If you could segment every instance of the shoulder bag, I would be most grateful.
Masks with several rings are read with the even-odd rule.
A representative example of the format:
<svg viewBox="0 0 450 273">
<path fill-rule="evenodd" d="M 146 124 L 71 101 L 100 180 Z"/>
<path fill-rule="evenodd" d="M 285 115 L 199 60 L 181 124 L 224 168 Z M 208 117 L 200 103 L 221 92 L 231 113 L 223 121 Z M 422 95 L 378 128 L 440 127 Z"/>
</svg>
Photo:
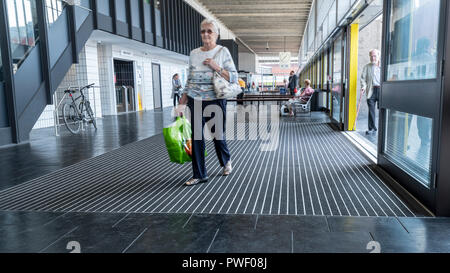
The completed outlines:
<svg viewBox="0 0 450 273">
<path fill-rule="evenodd" d="M 213 80 L 214 88 L 216 95 L 217 99 L 224 99 L 231 98 L 235 97 L 241 93 L 242 93 L 242 89 L 238 83 L 231 83 L 223 77 L 218 73 L 214 72 Z M 214 60 L 219 54 L 223 49 L 223 45 L 220 50 L 217 52 L 213 58 Z"/>
</svg>

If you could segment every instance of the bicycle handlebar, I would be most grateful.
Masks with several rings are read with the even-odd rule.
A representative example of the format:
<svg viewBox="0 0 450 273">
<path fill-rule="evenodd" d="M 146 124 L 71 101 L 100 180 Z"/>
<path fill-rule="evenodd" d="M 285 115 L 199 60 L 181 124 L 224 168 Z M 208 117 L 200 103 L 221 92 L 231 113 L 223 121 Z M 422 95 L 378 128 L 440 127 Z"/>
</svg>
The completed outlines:
<svg viewBox="0 0 450 273">
<path fill-rule="evenodd" d="M 92 88 L 95 84 L 96 83 L 92 83 L 92 84 L 82 87 L 83 88 L 74 89 L 71 87 L 70 87 L 66 90 L 63 92 L 68 93 L 76 93 L 78 91 L 82 92 L 83 90 Z"/>
</svg>

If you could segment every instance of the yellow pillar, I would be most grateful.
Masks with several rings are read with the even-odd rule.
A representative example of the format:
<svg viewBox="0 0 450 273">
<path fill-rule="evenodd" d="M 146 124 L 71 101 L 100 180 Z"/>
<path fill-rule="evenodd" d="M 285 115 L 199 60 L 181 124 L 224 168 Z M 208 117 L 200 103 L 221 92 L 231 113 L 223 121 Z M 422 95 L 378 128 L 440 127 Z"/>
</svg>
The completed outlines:
<svg viewBox="0 0 450 273">
<path fill-rule="evenodd" d="M 349 101 L 348 107 L 349 119 L 348 130 L 351 131 L 355 130 L 355 124 L 357 116 L 357 92 L 358 70 L 358 58 L 359 36 L 359 24 L 351 24 L 350 35 L 350 47 L 349 66 L 350 64 L 349 71 Z"/>
</svg>

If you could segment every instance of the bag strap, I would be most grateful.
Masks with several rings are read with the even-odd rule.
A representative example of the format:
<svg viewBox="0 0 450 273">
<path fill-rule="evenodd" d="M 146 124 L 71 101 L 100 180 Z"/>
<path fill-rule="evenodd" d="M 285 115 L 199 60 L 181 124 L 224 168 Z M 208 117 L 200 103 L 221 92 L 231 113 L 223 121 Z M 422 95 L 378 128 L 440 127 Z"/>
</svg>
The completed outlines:
<svg viewBox="0 0 450 273">
<path fill-rule="evenodd" d="M 219 54 L 223 49 L 224 48 L 222 45 L 221 47 L 217 53 L 216 53 L 212 59 L 214 60 Z"/>
</svg>

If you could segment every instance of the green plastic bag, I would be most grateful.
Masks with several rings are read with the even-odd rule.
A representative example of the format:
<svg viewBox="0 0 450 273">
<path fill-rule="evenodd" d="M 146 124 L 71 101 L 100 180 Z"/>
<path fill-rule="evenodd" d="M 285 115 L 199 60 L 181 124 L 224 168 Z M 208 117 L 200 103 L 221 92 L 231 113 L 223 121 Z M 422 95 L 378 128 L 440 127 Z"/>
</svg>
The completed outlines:
<svg viewBox="0 0 450 273">
<path fill-rule="evenodd" d="M 184 117 L 177 117 L 176 121 L 168 127 L 163 129 L 163 133 L 167 150 L 169 154 L 170 160 L 172 162 L 182 164 L 192 161 L 191 155 L 192 151 L 192 132 L 191 125 L 188 120 Z"/>
</svg>

